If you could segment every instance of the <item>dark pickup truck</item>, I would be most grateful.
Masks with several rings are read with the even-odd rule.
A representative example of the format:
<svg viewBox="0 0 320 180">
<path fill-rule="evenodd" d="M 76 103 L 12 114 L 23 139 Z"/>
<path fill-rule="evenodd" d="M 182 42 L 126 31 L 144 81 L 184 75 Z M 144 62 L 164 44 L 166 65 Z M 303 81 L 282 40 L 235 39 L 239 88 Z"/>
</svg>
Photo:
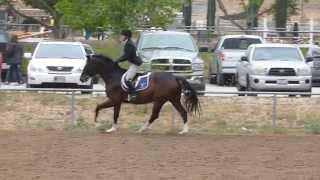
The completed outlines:
<svg viewBox="0 0 320 180">
<path fill-rule="evenodd" d="M 6 63 L 6 50 L 7 44 L 8 44 L 10 40 L 9 39 L 9 35 L 8 33 L 4 31 L 0 31 L 0 53 L 1 53 L 3 58 L 2 71 L 0 71 L 1 72 L 1 76 L 0 76 L 2 80 L 3 81 L 4 81 L 5 75 L 8 69 L 8 65 Z"/>
</svg>

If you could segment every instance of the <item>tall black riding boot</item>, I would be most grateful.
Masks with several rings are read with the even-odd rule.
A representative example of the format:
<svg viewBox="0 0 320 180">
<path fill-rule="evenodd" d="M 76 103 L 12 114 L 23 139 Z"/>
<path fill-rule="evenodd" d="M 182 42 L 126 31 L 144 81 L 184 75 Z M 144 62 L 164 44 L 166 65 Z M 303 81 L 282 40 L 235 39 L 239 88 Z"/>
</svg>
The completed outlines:
<svg viewBox="0 0 320 180">
<path fill-rule="evenodd" d="M 126 83 L 128 87 L 128 101 L 135 101 L 135 100 L 137 96 L 134 86 L 132 82 L 133 81 L 126 81 Z"/>
</svg>

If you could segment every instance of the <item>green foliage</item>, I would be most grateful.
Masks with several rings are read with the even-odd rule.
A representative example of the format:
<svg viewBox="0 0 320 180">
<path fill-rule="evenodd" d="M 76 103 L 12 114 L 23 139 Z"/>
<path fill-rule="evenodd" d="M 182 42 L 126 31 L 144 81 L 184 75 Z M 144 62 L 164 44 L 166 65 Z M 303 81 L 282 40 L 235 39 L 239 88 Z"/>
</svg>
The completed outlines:
<svg viewBox="0 0 320 180">
<path fill-rule="evenodd" d="M 102 1 L 92 0 L 81 0 L 79 3 L 79 0 L 60 0 L 55 7 L 57 8 L 60 13 L 64 14 L 63 17 L 64 23 L 69 25 L 74 29 L 80 30 L 84 28 L 91 31 L 95 30 L 97 26 L 103 26 L 107 20 L 106 18 L 107 16 L 106 12 L 108 11 L 107 7 Z"/>
<path fill-rule="evenodd" d="M 151 0 L 83 0 L 80 3 L 79 0 L 60 0 L 55 7 L 57 8 L 59 12 L 63 14 L 64 22 L 75 29 L 81 29 L 86 28 L 94 31 L 96 27 L 100 26 L 111 29 L 116 32 L 120 31 L 120 29 L 129 28 L 134 29 L 138 26 L 143 25 L 164 27 L 174 19 L 175 13 L 182 5 L 182 1 L 178 0 L 159 0 L 155 1 Z"/>
</svg>

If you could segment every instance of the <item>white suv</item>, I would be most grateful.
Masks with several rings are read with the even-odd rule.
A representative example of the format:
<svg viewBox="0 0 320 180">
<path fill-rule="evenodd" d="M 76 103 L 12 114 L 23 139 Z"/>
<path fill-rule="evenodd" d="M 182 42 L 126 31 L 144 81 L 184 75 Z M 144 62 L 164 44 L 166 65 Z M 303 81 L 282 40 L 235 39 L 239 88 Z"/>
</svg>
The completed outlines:
<svg viewBox="0 0 320 180">
<path fill-rule="evenodd" d="M 25 56 L 26 58 L 31 57 L 31 61 L 29 62 L 27 74 L 28 75 L 27 84 L 28 87 L 40 87 L 67 88 L 75 88 L 92 89 L 93 85 L 91 80 L 84 83 L 80 82 L 80 76 L 84 67 L 86 63 L 86 52 L 85 48 L 83 44 L 79 42 L 40 42 L 37 46 L 35 50 L 33 55 L 26 53 Z"/>
<path fill-rule="evenodd" d="M 294 45 L 278 44 L 258 44 L 249 46 L 246 56 L 242 57 L 237 67 L 237 87 L 239 91 L 276 91 L 311 92 L 311 70 L 305 61 L 302 53 L 298 47 Z"/>
</svg>

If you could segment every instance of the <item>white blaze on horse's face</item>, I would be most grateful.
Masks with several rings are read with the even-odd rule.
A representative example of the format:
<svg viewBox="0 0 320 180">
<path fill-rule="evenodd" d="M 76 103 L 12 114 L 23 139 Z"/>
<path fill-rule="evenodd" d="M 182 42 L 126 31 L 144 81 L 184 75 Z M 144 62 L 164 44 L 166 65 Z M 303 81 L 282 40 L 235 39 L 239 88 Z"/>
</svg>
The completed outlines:
<svg viewBox="0 0 320 180">
<path fill-rule="evenodd" d="M 80 81 L 83 82 L 84 82 L 88 81 L 89 77 L 87 74 L 82 73 L 80 77 Z"/>
</svg>

